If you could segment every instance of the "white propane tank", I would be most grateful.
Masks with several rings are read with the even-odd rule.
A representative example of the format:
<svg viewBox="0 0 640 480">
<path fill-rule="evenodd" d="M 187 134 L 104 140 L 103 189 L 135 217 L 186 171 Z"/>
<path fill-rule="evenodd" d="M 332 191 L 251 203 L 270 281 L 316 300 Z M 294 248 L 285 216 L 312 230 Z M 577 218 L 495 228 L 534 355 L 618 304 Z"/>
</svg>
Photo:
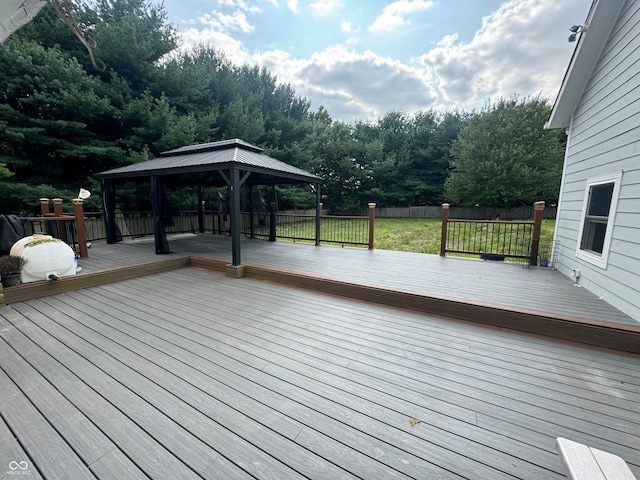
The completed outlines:
<svg viewBox="0 0 640 480">
<path fill-rule="evenodd" d="M 23 268 L 21 276 L 21 282 L 24 283 L 45 280 L 56 280 L 60 277 L 72 275 L 76 275 L 75 264 L 75 254 L 72 248 L 61 240 L 52 237 L 48 235 L 34 235 L 20 239 L 11 247 L 10 255 L 20 256 L 26 259 L 27 263 Z"/>
</svg>

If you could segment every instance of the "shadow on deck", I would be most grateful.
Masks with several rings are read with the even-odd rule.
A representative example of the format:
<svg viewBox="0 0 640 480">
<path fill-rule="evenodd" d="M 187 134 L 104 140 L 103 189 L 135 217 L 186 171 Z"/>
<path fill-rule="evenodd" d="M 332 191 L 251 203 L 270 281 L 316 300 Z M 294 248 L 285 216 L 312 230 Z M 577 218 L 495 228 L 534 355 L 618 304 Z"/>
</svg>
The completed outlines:
<svg viewBox="0 0 640 480">
<path fill-rule="evenodd" d="M 319 247 L 306 244 L 243 239 L 242 246 L 244 276 L 251 278 L 389 306 L 405 308 L 432 315 L 436 315 L 634 353 L 640 353 L 640 324 L 554 270 L 541 268 L 526 268 L 521 265 L 422 254 L 353 248 Z M 235 276 L 226 266 L 230 261 L 230 238 L 208 235 L 180 235 L 169 239 L 173 254 L 165 256 L 155 256 L 152 239 L 143 239 L 111 245 L 96 243 L 90 252 L 90 258 L 82 261 L 83 271 L 77 276 L 64 278 L 57 282 L 38 282 L 14 287 L 5 291 L 5 300 L 8 304 L 185 267 L 204 268 Z"/>
</svg>

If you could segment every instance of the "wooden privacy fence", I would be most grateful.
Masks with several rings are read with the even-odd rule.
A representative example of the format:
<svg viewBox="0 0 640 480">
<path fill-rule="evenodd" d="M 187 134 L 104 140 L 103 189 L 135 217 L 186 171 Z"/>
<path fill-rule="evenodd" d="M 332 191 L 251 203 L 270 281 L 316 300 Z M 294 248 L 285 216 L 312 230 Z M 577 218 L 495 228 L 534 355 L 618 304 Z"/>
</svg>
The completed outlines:
<svg viewBox="0 0 640 480">
<path fill-rule="evenodd" d="M 534 209 L 533 205 L 509 207 L 502 208 L 481 206 L 461 206 L 455 205 L 449 207 L 449 216 L 457 219 L 480 220 L 490 220 L 494 219 L 507 220 L 518 220 L 532 218 L 534 214 Z M 442 206 L 421 206 L 400 207 L 377 207 L 375 214 L 376 218 L 441 218 L 442 214 Z M 545 206 L 543 213 L 543 219 L 555 219 L 557 210 L 555 205 Z"/>
<path fill-rule="evenodd" d="M 442 226 L 440 255 L 444 257 L 447 253 L 464 254 L 474 254 L 488 260 L 502 260 L 506 258 L 528 259 L 530 265 L 537 265 L 541 226 L 545 204 L 543 201 L 534 203 L 534 221 L 496 221 L 453 219 L 449 219 L 449 204 L 442 204 Z"/>
</svg>

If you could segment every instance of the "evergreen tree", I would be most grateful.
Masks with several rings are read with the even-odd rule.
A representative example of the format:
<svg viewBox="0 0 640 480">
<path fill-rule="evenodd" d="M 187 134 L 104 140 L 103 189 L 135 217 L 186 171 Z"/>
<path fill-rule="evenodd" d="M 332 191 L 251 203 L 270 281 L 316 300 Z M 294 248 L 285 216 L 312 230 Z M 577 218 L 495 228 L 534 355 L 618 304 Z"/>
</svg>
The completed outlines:
<svg viewBox="0 0 640 480">
<path fill-rule="evenodd" d="M 516 97 L 501 99 L 469 118 L 467 126 L 462 130 L 452 147 L 451 173 L 446 183 L 447 200 L 467 205 L 479 204 L 488 206 L 505 207 L 532 203 L 540 199 L 555 204 L 558 198 L 565 145 L 565 134 L 556 130 L 546 130 L 542 127 L 549 116 L 551 108 L 547 101 L 539 97 L 520 100 Z"/>
</svg>

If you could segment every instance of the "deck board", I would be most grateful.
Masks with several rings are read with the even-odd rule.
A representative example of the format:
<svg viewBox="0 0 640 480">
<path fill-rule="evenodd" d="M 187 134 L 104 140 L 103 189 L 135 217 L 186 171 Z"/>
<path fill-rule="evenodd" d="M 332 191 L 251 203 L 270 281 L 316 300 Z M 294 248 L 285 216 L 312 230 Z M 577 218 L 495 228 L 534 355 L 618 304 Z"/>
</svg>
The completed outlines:
<svg viewBox="0 0 640 480">
<path fill-rule="evenodd" d="M 61 449 L 70 449 L 69 457 L 97 478 L 204 478 L 383 478 L 564 479 L 561 463 L 554 450 L 554 437 L 561 436 L 622 456 L 636 475 L 640 474 L 640 357 L 522 334 L 249 279 L 232 280 L 219 273 L 196 268 L 184 268 L 0 307 L 0 372 L 15 390 L 9 398 L 0 389 L 1 408 L 19 398 L 22 411 L 35 408 Z M 2 418 L 18 437 L 12 448 L 28 445 L 40 427 L 14 418 L 20 410 L 2 410 Z M 30 460 L 49 477 L 56 477 L 41 453 L 28 451 Z M 103 450 L 91 450 L 93 434 Z M 56 411 L 73 413 L 68 420 L 56 415 Z"/>
<path fill-rule="evenodd" d="M 157 458 L 164 460 L 167 451 L 175 455 L 180 462 L 167 462 L 171 465 L 175 463 L 173 472 L 169 471 L 163 473 L 168 479 L 172 475 L 179 475 L 183 478 L 200 475 L 207 470 L 211 463 L 219 454 L 205 441 L 218 443 L 222 447 L 233 441 L 234 435 L 188 405 L 179 408 L 179 401 L 171 392 L 159 387 L 132 368 L 101 351 L 90 343 L 81 341 L 70 331 L 41 314 L 31 310 L 30 317 L 50 332 L 54 332 L 56 337 L 76 348 L 76 343 L 93 353 L 93 363 L 83 362 L 78 358 L 74 358 L 74 371 L 87 383 L 93 385 L 130 419 L 156 439 L 164 448 L 155 448 Z M 247 446 L 244 452 L 240 450 L 238 454 L 244 453 L 251 458 L 263 474 L 272 469 L 284 478 L 299 478 L 292 472 L 286 473 L 289 469 L 258 451 Z M 52 320 L 64 321 L 66 314 L 51 312 Z M 36 307 L 47 308 L 38 302 L 34 302 Z M 179 423 L 174 420 L 175 414 L 180 416 Z M 189 431 L 186 426 L 192 427 Z"/>
<path fill-rule="evenodd" d="M 27 466 L 31 479 L 42 479 L 40 473 L 32 466 L 30 458 L 19 443 L 2 416 L 0 414 L 0 444 L 2 447 L 0 450 L 0 479 L 5 480 L 13 476 L 8 474 L 20 468 L 20 466 L 26 466 L 23 462 L 27 462 Z"/>
<path fill-rule="evenodd" d="M 13 381 L 4 371 L 0 371 L 0 390 L 4 398 L 0 405 L 2 416 L 23 445 L 30 460 L 20 460 L 27 463 L 26 471 L 30 471 L 35 467 L 31 459 L 37 459 L 37 470 L 48 472 L 45 475 L 59 478 L 82 479 L 91 479 L 95 477 L 73 450 L 47 420 L 20 390 Z M 10 470 L 10 464 L 1 466 Z M 22 476 L 23 469 L 13 470 L 19 471 Z M 1 349 L 6 350 L 4 342 Z"/>
<path fill-rule="evenodd" d="M 269 440 L 270 432 L 261 430 L 260 425 L 254 425 L 249 428 L 243 428 L 241 423 L 232 419 L 225 419 L 220 417 L 223 406 L 213 407 L 211 413 L 216 415 L 217 421 L 234 426 L 234 430 L 238 433 L 247 436 L 252 433 L 265 437 L 266 446 L 261 447 L 271 451 L 274 456 L 281 455 L 290 466 L 302 461 L 296 468 L 312 478 L 337 478 L 337 472 L 330 470 L 320 474 L 313 469 L 305 472 L 309 465 L 313 466 L 315 462 L 303 451 L 295 450 L 290 443 L 278 441 L 277 437 Z M 371 439 L 351 431 L 342 432 L 339 435 L 335 432 L 343 427 L 338 422 L 333 428 L 328 430 L 326 426 L 319 423 L 316 427 L 340 439 L 338 443 L 336 439 L 322 434 L 305 434 L 305 438 L 312 438 L 316 445 L 315 451 L 322 455 L 333 456 L 336 449 L 341 449 L 341 442 L 357 446 L 359 449 L 371 452 L 387 450 L 387 457 L 391 456 L 392 447 L 380 443 L 373 445 Z M 363 470 L 376 472 L 375 477 L 394 478 L 405 478 L 396 472 L 383 467 L 376 462 L 371 463 L 371 458 L 355 451 L 351 456 L 353 465 L 344 463 L 341 467 L 347 470 Z M 397 470 L 412 470 L 419 468 L 420 475 L 433 474 L 435 469 L 431 466 L 417 460 L 409 461 L 397 459 L 395 463 Z M 191 396 L 189 389 L 184 386 L 179 389 Z M 300 427 L 294 436 L 299 439 L 300 433 Z M 253 410 L 249 408 L 248 412 L 255 415 Z M 330 419 L 324 418 L 322 422 L 326 423 Z M 261 415 L 257 419 L 264 421 Z M 129 359 L 129 364 L 133 360 Z M 288 408 L 292 408 L 289 403 Z M 314 413 L 310 411 L 306 413 Z"/>
<path fill-rule="evenodd" d="M 337 434 L 337 431 L 341 430 L 339 423 L 331 422 L 325 417 L 320 416 L 308 407 L 297 406 L 294 411 L 294 405 L 290 401 L 286 405 L 286 409 L 282 411 L 283 414 L 294 415 L 302 421 L 312 418 L 316 418 L 316 422 L 313 429 L 324 431 L 328 434 L 336 435 L 342 442 L 347 443 L 348 439 L 353 436 L 346 432 Z M 385 441 L 392 444 L 399 443 L 407 443 L 407 439 L 402 440 L 398 439 L 398 435 L 389 437 L 385 437 Z M 367 444 L 367 438 L 360 438 L 356 437 L 351 441 L 361 449 Z M 375 430 L 366 418 L 360 420 L 362 430 L 366 431 Z M 316 398 L 308 401 L 307 405 L 315 405 L 322 402 L 322 398 Z M 261 401 L 269 401 L 276 409 L 278 406 L 278 402 L 268 398 L 262 398 Z M 458 466 L 464 464 L 464 459 L 453 459 Z M 494 473 L 495 478 L 500 478 L 498 473 Z M 449 456 L 455 457 L 455 454 L 449 453 Z M 170 315 L 174 315 L 174 312 L 169 312 Z M 406 422 L 408 418 L 401 419 Z M 481 468 L 480 465 L 475 468 Z M 193 360 L 188 363 L 192 364 Z M 492 452 L 494 456 L 496 452 Z"/>
<path fill-rule="evenodd" d="M 283 311 L 292 309 L 279 307 L 277 312 L 251 319 L 251 324 L 242 330 L 250 335 L 258 333 L 263 338 L 271 338 L 282 344 L 304 345 L 314 348 L 315 352 L 328 352 L 324 356 L 339 354 L 343 357 L 333 361 L 344 365 L 347 359 L 357 358 L 352 352 L 358 352 L 368 357 L 385 357 L 386 361 L 394 359 L 391 363 L 411 364 L 418 369 L 429 368 L 452 371 L 473 379 L 480 378 L 490 386 L 502 384 L 511 387 L 517 386 L 519 391 L 537 395 L 542 384 L 547 388 L 540 394 L 552 400 L 562 399 L 575 405 L 579 402 L 577 398 L 606 402 L 608 409 L 607 414 L 614 412 L 620 418 L 637 423 L 640 419 L 631 411 L 636 405 L 628 400 L 583 388 L 588 383 L 570 376 L 567 382 L 562 381 L 568 376 L 553 376 L 545 370 L 512 367 L 508 362 L 496 359 L 493 369 L 477 355 L 472 355 L 457 351 L 451 353 L 448 348 L 436 348 L 430 343 L 425 347 L 431 338 L 394 334 L 387 330 L 375 332 L 371 329 L 355 328 L 360 319 L 352 319 L 349 328 L 342 328 L 337 321 L 331 322 L 331 315 L 316 316 L 312 313 L 302 322 L 291 315 L 286 323 Z M 198 302 L 202 299 L 195 293 L 188 296 L 187 302 L 179 307 L 182 311 L 191 313 L 195 317 L 204 306 Z M 260 296 L 253 294 L 251 306 L 237 305 L 234 313 L 250 314 L 253 309 L 264 311 L 266 304 L 260 302 Z M 623 384 L 621 388 L 640 393 L 637 385 Z M 170 306 L 171 302 L 159 298 L 153 301 Z M 287 305 L 295 300 L 295 295 L 289 295 Z M 146 283 L 151 289 L 150 281 L 142 279 L 140 283 Z M 126 293 L 135 299 L 136 291 Z M 177 272 L 185 282 L 184 273 Z M 143 293 L 144 289 L 137 291 L 138 296 Z M 552 379 L 560 380 L 555 386 Z M 446 360 L 441 360 L 442 355 L 447 355 Z M 400 338 L 397 342 L 392 341 L 394 337 Z M 226 308 L 230 315 L 233 309 Z M 160 285 L 154 280 L 155 287 Z M 577 388 L 568 388 L 573 384 Z M 255 330 L 260 324 L 260 331 Z M 343 338 L 350 338 L 347 343 Z"/>
<path fill-rule="evenodd" d="M 336 472 L 329 469 L 319 475 L 317 465 L 322 462 L 317 455 L 292 448 L 292 442 L 214 398 L 203 394 L 199 389 L 181 380 L 175 375 L 154 367 L 152 362 L 142 357 L 151 355 L 147 348 L 138 348 L 138 354 L 118 347 L 98 334 L 93 334 L 76 323 L 69 321 L 69 316 L 79 314 L 72 304 L 70 309 L 59 309 L 60 315 L 49 313 L 57 322 L 66 323 L 66 328 L 82 334 L 82 338 L 106 354 L 96 360 L 96 365 L 116 379 L 123 385 L 154 406 L 175 422 L 196 435 L 201 439 L 216 439 L 201 453 L 204 460 L 211 448 L 218 448 L 221 453 L 239 463 L 245 458 L 251 458 L 253 462 L 261 464 L 261 470 L 255 470 L 253 474 L 279 476 L 279 478 L 297 478 L 298 474 L 291 472 L 287 477 L 285 464 L 313 478 L 336 478 Z M 266 455 L 249 442 L 252 435 L 259 436 L 264 442 L 263 448 L 271 455 Z M 301 426 L 290 425 L 293 421 L 285 426 L 295 428 L 294 435 L 300 434 Z M 195 441 L 184 439 L 180 444 L 193 445 Z M 274 462 L 271 458 L 276 458 L 283 463 Z"/>
<path fill-rule="evenodd" d="M 89 465 L 116 447 L 104 434 L 97 429 L 93 424 L 41 375 L 16 352 L 8 348 L 1 348 L 0 353 L 0 361 L 7 376 L 12 378 L 16 386 L 41 414 L 49 420 L 58 433 L 74 446 L 75 451 L 85 464 Z"/>
<path fill-rule="evenodd" d="M 334 300 L 331 314 L 323 313 L 321 317 L 312 313 L 303 321 L 296 321 L 294 305 L 305 305 L 313 310 L 313 302 L 302 293 L 289 295 L 285 307 L 281 305 L 275 313 L 261 315 L 260 321 L 281 328 L 295 328 L 311 340 L 321 335 L 324 341 L 336 346 L 345 345 L 355 350 L 371 344 L 375 349 L 408 356 L 426 355 L 425 362 L 432 358 L 436 361 L 444 353 L 449 352 L 453 345 L 451 338 L 439 332 L 437 325 L 425 332 L 427 322 L 422 323 L 423 330 L 392 328 L 388 323 L 374 316 L 368 316 L 361 310 L 357 318 L 352 319 L 347 329 L 341 324 L 339 310 L 340 301 Z M 464 343 L 455 351 L 456 357 L 462 357 L 466 363 L 473 366 L 481 364 L 483 371 L 489 372 L 488 365 L 492 365 L 502 375 L 509 375 L 513 369 L 519 378 L 526 374 L 528 382 L 535 381 L 537 375 L 549 380 L 555 374 L 545 369 L 534 369 L 530 367 L 530 357 L 523 359 L 512 350 L 500 349 L 501 355 L 490 356 L 474 347 L 475 353 L 468 352 L 477 340 L 477 336 Z M 557 388 L 566 391 L 566 384 L 581 387 L 586 382 L 592 382 L 592 375 L 598 372 L 591 369 L 588 375 L 581 375 L 573 369 L 573 377 L 561 376 L 557 377 L 563 382 Z M 241 311 L 249 309 L 267 309 L 270 293 L 266 290 L 253 293 L 251 306 L 239 305 L 233 308 Z M 640 394 L 640 384 L 627 383 L 621 387 Z M 510 369 L 506 371 L 502 368 L 505 362 L 499 359 L 505 354 L 510 355 L 509 363 Z M 282 327 L 284 318 L 294 319 L 294 326 Z M 151 281 L 140 281 L 152 289 Z M 191 273 L 177 272 L 176 275 L 192 275 Z M 520 360 L 521 368 L 512 365 Z M 350 338 L 350 342 L 341 341 L 346 337 Z M 579 395 L 583 396 L 588 393 L 582 390 Z M 194 295 L 192 301 L 197 301 L 198 297 Z M 627 374 L 640 373 L 629 371 Z M 428 348 L 423 347 L 428 341 Z M 438 343 L 437 338 L 443 339 Z"/>
<path fill-rule="evenodd" d="M 25 357 L 59 390 L 91 419 L 97 427 L 108 433 L 112 441 L 130 457 L 136 459 L 136 463 L 145 474 L 153 478 L 197 478 L 196 474 L 177 459 L 171 451 L 167 450 L 150 435 L 113 404 L 118 400 L 118 390 L 114 391 L 105 398 L 100 395 L 81 379 L 53 359 L 62 360 L 63 365 L 73 365 L 77 362 L 81 367 L 84 362 L 80 355 L 70 350 L 43 331 L 34 323 L 24 322 L 19 330 L 9 330 L 5 338 L 10 338 L 13 347 L 25 353 Z M 94 371 L 93 384 L 114 386 L 113 379 Z M 26 307 L 23 312 L 31 314 L 31 321 L 38 320 L 38 313 Z M 146 418 L 150 423 L 161 422 L 162 418 L 150 415 Z M 29 431 L 30 435 L 24 438 L 37 437 L 34 431 Z M 179 435 L 180 431 L 166 431 L 166 435 L 173 433 Z M 42 462 L 38 455 L 33 461 Z M 46 353 L 37 347 L 42 346 Z"/>
</svg>

